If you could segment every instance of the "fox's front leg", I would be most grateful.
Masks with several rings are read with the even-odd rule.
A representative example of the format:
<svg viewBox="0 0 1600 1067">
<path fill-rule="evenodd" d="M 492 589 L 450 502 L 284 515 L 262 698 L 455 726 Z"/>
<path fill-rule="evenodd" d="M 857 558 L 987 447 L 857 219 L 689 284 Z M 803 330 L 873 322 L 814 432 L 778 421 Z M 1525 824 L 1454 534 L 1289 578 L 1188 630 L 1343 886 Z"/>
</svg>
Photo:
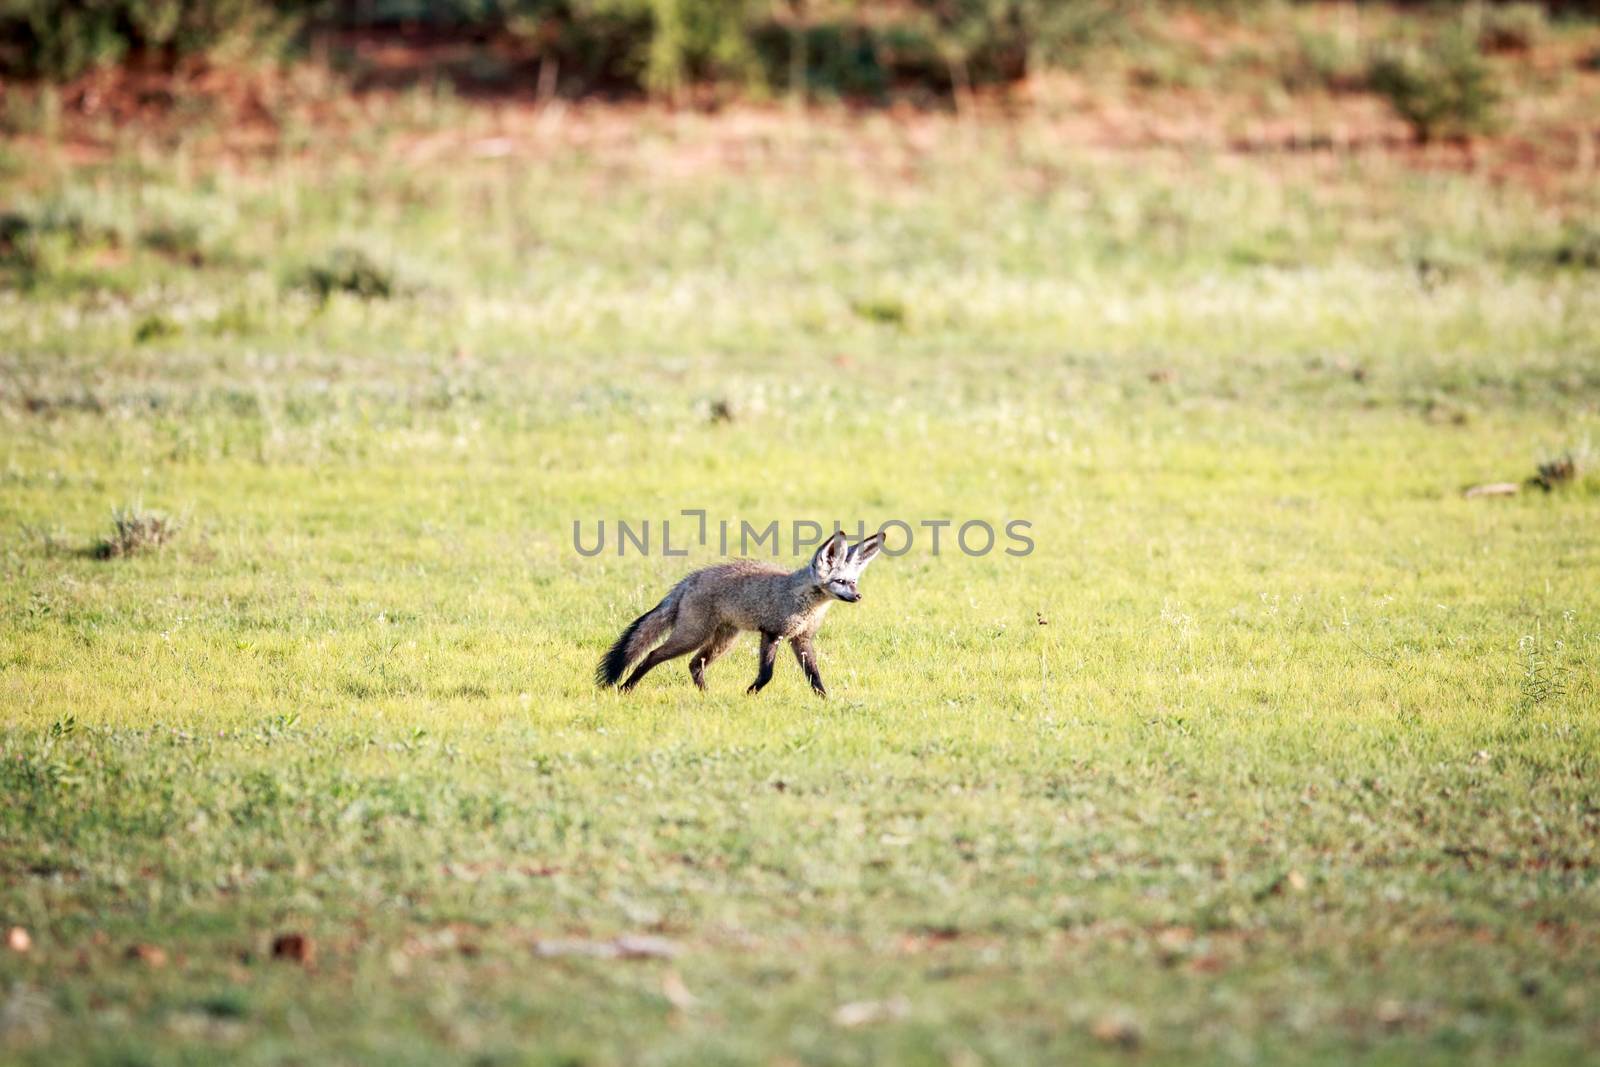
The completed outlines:
<svg viewBox="0 0 1600 1067">
<path fill-rule="evenodd" d="M 817 695 L 825 698 L 827 694 L 820 672 L 815 652 L 810 635 L 802 635 L 791 639 L 790 643 L 796 657 L 812 688 Z"/>
<path fill-rule="evenodd" d="M 779 638 L 775 635 L 763 631 L 761 638 L 758 675 L 747 690 L 747 694 L 755 694 L 768 684 L 773 674 Z"/>
</svg>

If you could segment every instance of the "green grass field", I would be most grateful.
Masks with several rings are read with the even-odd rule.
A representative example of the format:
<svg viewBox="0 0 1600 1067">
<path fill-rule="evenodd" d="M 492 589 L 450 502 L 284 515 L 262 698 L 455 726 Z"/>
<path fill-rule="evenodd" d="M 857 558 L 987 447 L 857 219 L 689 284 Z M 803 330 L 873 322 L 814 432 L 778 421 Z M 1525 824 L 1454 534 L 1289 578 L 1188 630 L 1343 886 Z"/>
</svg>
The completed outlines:
<svg viewBox="0 0 1600 1067">
<path fill-rule="evenodd" d="M 424 159 L 396 132 L 301 157 L 216 162 L 134 145 L 97 164 L 10 155 L 0 256 L 0 700 L 0 925 L 26 930 L 30 948 L 0 948 L 0 1059 L 20 1063 L 1568 1063 L 1600 1054 L 1600 475 L 1503 499 L 1463 499 L 1465 484 L 1520 480 L 1569 451 L 1585 463 L 1600 425 L 1600 276 L 1593 268 L 1595 202 L 1558 207 L 1469 176 L 1424 175 L 1377 156 L 1322 162 L 1077 152 L 1042 126 L 824 119 L 728 131 L 714 119 L 644 112 L 630 137 L 474 151 L 474 127 Z M 1029 520 L 1037 549 L 1027 558 L 914 550 L 873 564 L 860 605 L 836 607 L 818 641 L 832 700 L 816 701 L 789 655 L 758 698 L 749 636 L 694 690 L 680 660 L 625 697 L 593 688 L 592 666 L 620 628 L 714 554 L 579 557 L 571 524 L 673 519 L 686 507 L 734 521 Z M 116 507 L 161 510 L 183 526 L 161 550 L 97 559 Z M 309 937 L 309 952 L 272 950 L 290 932 Z"/>
</svg>

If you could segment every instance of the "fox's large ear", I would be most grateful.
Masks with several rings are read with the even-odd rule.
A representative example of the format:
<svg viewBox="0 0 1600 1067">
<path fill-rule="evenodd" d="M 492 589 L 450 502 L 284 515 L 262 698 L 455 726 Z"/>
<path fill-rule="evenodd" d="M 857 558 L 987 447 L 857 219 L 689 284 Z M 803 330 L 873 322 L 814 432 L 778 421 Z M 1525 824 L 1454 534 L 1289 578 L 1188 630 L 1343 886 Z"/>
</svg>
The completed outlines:
<svg viewBox="0 0 1600 1067">
<path fill-rule="evenodd" d="M 864 568 L 880 551 L 883 543 L 883 535 L 881 531 L 867 537 L 857 544 L 851 547 L 847 557 L 850 562 L 858 567 Z"/>
<path fill-rule="evenodd" d="M 843 531 L 836 531 L 818 549 L 813 559 L 813 568 L 820 573 L 828 573 L 838 567 L 847 557 L 846 541 Z"/>
</svg>

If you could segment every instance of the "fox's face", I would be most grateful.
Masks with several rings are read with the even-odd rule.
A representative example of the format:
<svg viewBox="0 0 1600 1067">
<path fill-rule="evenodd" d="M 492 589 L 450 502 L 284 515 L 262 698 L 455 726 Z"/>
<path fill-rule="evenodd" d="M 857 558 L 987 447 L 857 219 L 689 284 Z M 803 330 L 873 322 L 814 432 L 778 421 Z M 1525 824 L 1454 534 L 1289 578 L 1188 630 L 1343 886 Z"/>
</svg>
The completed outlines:
<svg viewBox="0 0 1600 1067">
<path fill-rule="evenodd" d="M 880 531 L 847 548 L 843 531 L 837 531 L 816 551 L 811 567 L 819 587 L 833 598 L 851 603 L 859 601 L 861 597 L 857 584 L 868 563 L 879 553 L 884 539 Z"/>
</svg>

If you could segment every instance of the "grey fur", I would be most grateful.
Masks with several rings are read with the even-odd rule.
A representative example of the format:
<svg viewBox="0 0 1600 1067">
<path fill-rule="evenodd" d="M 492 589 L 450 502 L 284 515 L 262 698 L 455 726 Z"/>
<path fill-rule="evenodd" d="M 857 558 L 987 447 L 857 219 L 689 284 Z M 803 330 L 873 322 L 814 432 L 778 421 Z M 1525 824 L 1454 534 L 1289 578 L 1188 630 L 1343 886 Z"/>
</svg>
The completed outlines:
<svg viewBox="0 0 1600 1067">
<path fill-rule="evenodd" d="M 655 608 L 636 619 L 613 645 L 595 673 L 598 685 L 615 685 L 634 661 L 643 660 L 620 686 L 628 692 L 656 665 L 693 652 L 688 669 L 697 687 L 705 689 L 704 669 L 724 653 L 744 630 L 762 634 L 758 676 L 747 692 L 756 693 L 771 680 L 779 641 L 788 641 L 816 694 L 826 696 L 812 640 L 833 600 L 859 601 L 858 578 L 882 546 L 882 533 L 875 533 L 847 550 L 842 532 L 835 532 L 817 551 L 807 566 L 792 572 L 762 561 L 738 560 L 695 571 L 677 584 Z M 665 641 L 645 654 L 665 634 Z"/>
</svg>

